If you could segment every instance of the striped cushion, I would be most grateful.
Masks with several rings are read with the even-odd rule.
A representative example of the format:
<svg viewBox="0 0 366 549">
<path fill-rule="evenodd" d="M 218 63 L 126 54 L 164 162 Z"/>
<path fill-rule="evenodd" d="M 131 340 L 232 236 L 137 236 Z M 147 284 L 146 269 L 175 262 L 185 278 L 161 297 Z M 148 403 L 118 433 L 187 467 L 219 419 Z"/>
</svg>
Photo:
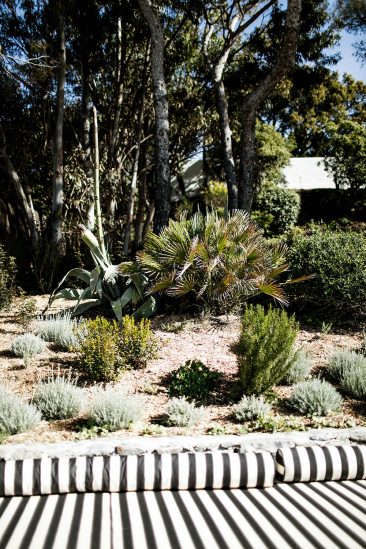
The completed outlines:
<svg viewBox="0 0 366 549">
<path fill-rule="evenodd" d="M 308 447 L 283 448 L 278 450 L 276 454 L 276 468 L 277 478 L 285 482 L 303 482 L 329 480 L 362 479 L 366 479 L 366 446 L 312 446 Z"/>
<path fill-rule="evenodd" d="M 273 485 L 275 472 L 274 461 L 270 452 L 264 452 L 241 454 L 214 452 L 208 453 L 153 454 L 123 456 L 118 455 L 91 457 L 26 459 L 17 461 L 0 461 L 0 496 L 58 494 L 73 492 L 118 492 L 146 490 L 190 490 L 210 488 L 226 488 L 265 487 Z"/>
</svg>

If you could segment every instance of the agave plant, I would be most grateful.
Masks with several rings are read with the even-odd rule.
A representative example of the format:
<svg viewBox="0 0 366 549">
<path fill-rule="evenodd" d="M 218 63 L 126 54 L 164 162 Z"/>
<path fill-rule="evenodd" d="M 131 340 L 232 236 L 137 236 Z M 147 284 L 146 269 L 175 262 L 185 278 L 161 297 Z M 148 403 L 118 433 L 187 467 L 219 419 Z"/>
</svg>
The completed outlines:
<svg viewBox="0 0 366 549">
<path fill-rule="evenodd" d="M 198 303 L 212 311 L 225 312 L 236 308 L 249 298 L 261 292 L 273 297 L 282 304 L 286 304 L 287 300 L 282 285 L 277 282 L 278 276 L 288 269 L 285 260 L 286 247 L 282 245 L 270 245 L 263 237 L 261 232 L 244 211 L 236 211 L 224 218 L 219 218 L 215 212 L 210 212 L 205 215 L 197 212 L 190 220 L 182 217 L 180 221 L 170 221 L 169 225 L 158 235 L 151 233 L 147 236 L 144 251 L 139 254 L 137 260 L 141 268 L 153 281 L 150 293 L 163 292 L 170 296 L 179 297 L 189 294 L 195 297 Z"/>
<path fill-rule="evenodd" d="M 138 307 L 133 314 L 134 318 L 139 318 L 151 316 L 155 310 L 155 299 L 151 296 L 144 301 L 144 290 L 148 282 L 147 276 L 141 272 L 137 265 L 129 261 L 118 265 L 113 265 L 110 261 L 107 254 L 100 245 L 96 237 L 84 225 L 80 225 L 82 241 L 88 246 L 96 267 L 91 271 L 80 268 L 74 268 L 65 275 L 51 295 L 48 303 L 47 308 L 57 299 L 75 300 L 76 304 L 72 312 L 73 317 L 83 313 L 88 309 L 106 302 L 110 304 L 118 320 L 121 319 L 127 307 L 132 308 Z M 84 288 L 61 288 L 68 279 L 78 279 L 84 283 Z"/>
</svg>

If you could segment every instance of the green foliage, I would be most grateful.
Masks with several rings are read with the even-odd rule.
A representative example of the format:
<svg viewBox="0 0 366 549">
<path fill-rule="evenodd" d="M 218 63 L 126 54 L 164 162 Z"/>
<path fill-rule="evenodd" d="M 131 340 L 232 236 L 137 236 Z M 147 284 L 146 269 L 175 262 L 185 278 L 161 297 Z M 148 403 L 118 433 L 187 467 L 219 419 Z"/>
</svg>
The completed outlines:
<svg viewBox="0 0 366 549">
<path fill-rule="evenodd" d="M 122 359 L 126 365 L 134 368 L 145 367 L 148 360 L 157 357 L 157 344 L 151 330 L 149 319 L 141 319 L 140 321 L 136 322 L 134 318 L 127 315 L 122 318 L 120 326 L 119 347 L 120 354 Z"/>
<path fill-rule="evenodd" d="M 17 270 L 15 262 L 15 258 L 8 255 L 0 243 L 0 310 L 8 308 L 16 294 L 15 278 Z"/>
<path fill-rule="evenodd" d="M 62 279 L 50 297 L 48 307 L 57 299 L 66 299 L 76 301 L 72 316 L 81 314 L 91 307 L 98 306 L 104 303 L 110 305 L 117 319 L 121 320 L 122 316 L 129 310 L 134 310 L 133 316 L 138 319 L 151 316 L 155 311 L 156 305 L 153 296 L 144 301 L 144 290 L 148 281 L 147 277 L 139 271 L 137 265 L 130 262 L 126 262 L 119 265 L 113 265 L 107 255 L 102 249 L 93 233 L 84 226 L 80 225 L 82 239 L 89 249 L 96 267 L 91 271 L 79 268 L 72 269 Z M 78 279 L 87 285 L 83 289 L 69 288 L 60 289 L 69 278 Z"/>
<path fill-rule="evenodd" d="M 256 170 L 259 185 L 266 183 L 277 184 L 283 182 L 283 168 L 289 163 L 292 147 L 290 142 L 284 138 L 282 134 L 275 129 L 273 125 L 257 122 L 256 129 Z"/>
<path fill-rule="evenodd" d="M 15 395 L 7 393 L 4 388 L 0 388 L 0 432 L 8 435 L 12 435 L 24 432 L 33 429 L 41 420 L 41 415 L 35 406 L 28 404 Z"/>
<path fill-rule="evenodd" d="M 23 297 L 19 304 L 14 316 L 15 322 L 21 325 L 23 329 L 27 330 L 35 316 L 37 308 L 36 301 L 35 299 L 26 299 Z"/>
<path fill-rule="evenodd" d="M 190 301 L 212 311 L 223 312 L 239 308 L 247 299 L 262 292 L 282 302 L 286 300 L 281 286 L 275 282 L 280 273 L 287 269 L 284 260 L 285 248 L 281 246 L 270 246 L 245 212 L 237 211 L 225 218 L 220 218 L 213 212 L 205 214 L 197 213 L 191 218 L 187 220 L 183 218 L 179 221 L 170 220 L 169 225 L 158 235 L 151 233 L 147 236 L 145 251 L 139 254 L 138 261 L 143 271 L 149 275 L 153 282 L 150 293 L 163 292 L 170 296 L 181 298 L 189 295 Z"/>
<path fill-rule="evenodd" d="M 169 402 L 167 408 L 167 423 L 172 426 L 181 427 L 192 427 L 202 420 L 204 416 L 204 411 L 203 407 L 197 408 L 194 402 L 190 402 L 185 399 L 185 397 L 181 397 L 179 398 L 172 398 Z"/>
<path fill-rule="evenodd" d="M 33 400 L 34 404 L 42 414 L 43 417 L 48 420 L 65 419 L 71 418 L 79 414 L 83 401 L 82 390 L 76 386 L 76 380 L 71 380 L 71 374 L 67 375 L 62 375 L 58 372 L 56 376 L 52 375 L 46 381 L 39 384 L 36 388 Z"/>
<path fill-rule="evenodd" d="M 328 129 L 330 134 L 330 141 L 328 146 L 327 155 L 324 160 L 325 168 L 330 172 L 333 177 L 337 187 L 349 187 L 356 190 L 366 186 L 366 125 L 353 120 L 346 120 L 338 124 L 330 124 Z"/>
<path fill-rule="evenodd" d="M 88 415 L 90 423 L 95 426 L 103 428 L 109 431 L 116 431 L 122 429 L 128 429 L 138 420 L 142 417 L 142 406 L 136 398 L 130 395 L 113 390 L 109 390 L 104 392 L 100 391 L 95 394 L 91 408 Z"/>
<path fill-rule="evenodd" d="M 302 302 L 311 304 L 312 308 L 326 310 L 330 314 L 347 315 L 351 313 L 356 316 L 365 314 L 366 308 L 366 287 L 364 275 L 366 260 L 366 236 L 355 232 L 341 232 L 317 231 L 309 236 L 298 236 L 294 238 L 288 254 L 290 270 L 293 277 L 306 274 L 312 274 L 316 276 L 305 283 L 292 286 L 292 292 L 294 296 L 298 296 Z"/>
<path fill-rule="evenodd" d="M 171 375 L 171 379 L 169 387 L 169 394 L 172 396 L 183 396 L 188 398 L 202 401 L 206 401 L 210 394 L 214 389 L 220 377 L 218 373 L 211 370 L 199 360 L 189 360 L 182 366 L 176 370 Z"/>
<path fill-rule="evenodd" d="M 239 370 L 240 383 L 242 392 L 247 395 L 254 394 L 259 395 L 264 393 L 277 383 L 282 380 L 295 362 L 297 358 L 293 348 L 294 342 L 299 328 L 298 324 L 293 316 L 288 316 L 285 311 L 270 307 L 267 312 L 261 305 L 247 307 L 242 318 L 240 339 L 236 347 L 236 351 Z"/>
<path fill-rule="evenodd" d="M 63 314 L 50 315 L 43 319 L 38 320 L 35 329 L 36 334 L 46 341 L 55 343 L 59 348 L 66 350 L 71 350 L 76 346 L 77 342 L 75 332 L 77 325 L 75 321 L 71 319 L 71 313 L 61 313 Z"/>
<path fill-rule="evenodd" d="M 120 328 L 116 321 L 110 322 L 102 317 L 96 317 L 95 319 L 86 321 L 81 324 L 76 332 L 77 342 L 77 349 L 80 355 L 81 361 L 81 368 L 85 371 L 89 378 L 95 381 L 111 381 L 117 379 L 123 367 L 123 362 L 120 356 L 119 349 Z"/>
<path fill-rule="evenodd" d="M 15 356 L 23 358 L 26 366 L 34 356 L 43 352 L 46 346 L 43 340 L 37 336 L 31 333 L 26 333 L 16 337 L 12 342 L 10 350 Z"/>
<path fill-rule="evenodd" d="M 216 180 L 210 180 L 208 183 L 206 192 L 205 193 L 205 201 L 207 206 L 215 210 L 220 214 L 224 214 L 227 208 L 227 186 L 225 182 Z"/>
<path fill-rule="evenodd" d="M 331 384 L 326 381 L 318 379 L 313 379 L 311 380 L 302 382 L 295 385 L 290 400 L 292 406 L 302 413 L 311 416 L 325 416 L 331 413 L 340 411 L 342 403 L 342 397 Z"/>
<path fill-rule="evenodd" d="M 290 229 L 296 224 L 300 211 L 300 195 L 294 191 L 272 184 L 267 184 L 262 186 L 255 200 L 253 207 L 252 218 L 263 228 L 266 235 L 269 236 L 282 234 Z"/>
<path fill-rule="evenodd" d="M 269 416 L 272 410 L 271 405 L 265 401 L 263 397 L 256 397 L 252 395 L 250 396 L 243 396 L 239 402 L 239 403 L 234 406 L 234 410 L 235 416 L 238 421 L 244 421 L 255 420 L 259 418 L 263 418 Z"/>
<path fill-rule="evenodd" d="M 283 381 L 288 385 L 292 385 L 306 380 L 310 375 L 311 365 L 311 361 L 309 357 L 306 352 L 300 350 L 296 353 L 296 357 L 295 361 L 285 376 Z"/>
</svg>

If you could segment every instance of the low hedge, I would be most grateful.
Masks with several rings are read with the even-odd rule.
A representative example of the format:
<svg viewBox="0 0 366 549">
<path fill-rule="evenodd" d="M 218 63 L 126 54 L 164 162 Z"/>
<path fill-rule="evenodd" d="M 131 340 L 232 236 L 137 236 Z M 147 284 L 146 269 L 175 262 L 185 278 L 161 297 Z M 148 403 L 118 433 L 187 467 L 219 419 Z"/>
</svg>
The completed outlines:
<svg viewBox="0 0 366 549">
<path fill-rule="evenodd" d="M 366 235 L 354 232 L 337 232 L 317 230 L 314 234 L 295 236 L 290 244 L 288 257 L 291 274 L 293 278 L 304 275 L 314 275 L 314 278 L 301 283 L 290 286 L 290 292 L 295 299 L 303 305 L 310 304 L 313 312 L 322 310 L 340 317 L 351 314 L 357 317 L 366 315 Z"/>
</svg>

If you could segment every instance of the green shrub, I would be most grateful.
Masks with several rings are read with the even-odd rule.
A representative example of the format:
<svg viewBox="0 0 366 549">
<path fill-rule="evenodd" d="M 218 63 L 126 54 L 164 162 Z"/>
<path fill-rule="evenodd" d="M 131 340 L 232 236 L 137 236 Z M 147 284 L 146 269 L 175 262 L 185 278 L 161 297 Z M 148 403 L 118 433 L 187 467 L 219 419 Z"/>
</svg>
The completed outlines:
<svg viewBox="0 0 366 549">
<path fill-rule="evenodd" d="M 16 288 L 15 281 L 16 271 L 15 258 L 8 255 L 0 243 L 0 310 L 8 308 L 16 294 Z"/>
<path fill-rule="evenodd" d="M 43 352 L 46 346 L 43 340 L 37 336 L 31 333 L 26 333 L 16 337 L 13 341 L 11 345 L 11 351 L 15 356 L 23 358 L 25 365 L 29 364 L 31 360 L 34 356 Z"/>
<path fill-rule="evenodd" d="M 40 411 L 45 419 L 51 420 L 60 419 L 66 419 L 76 416 L 80 412 L 83 400 L 82 394 L 82 390 L 76 386 L 76 381 L 71 379 L 71 375 L 65 376 L 61 376 L 59 372 L 56 376 L 52 375 L 47 381 L 39 384 L 36 389 L 33 401 L 35 405 Z"/>
<path fill-rule="evenodd" d="M 28 404 L 15 395 L 7 393 L 5 389 L 0 388 L 0 432 L 8 435 L 12 435 L 24 432 L 33 429 L 41 420 L 41 415 L 35 406 Z"/>
<path fill-rule="evenodd" d="M 126 364 L 126 365 L 134 368 L 141 367 L 145 367 L 147 360 L 156 358 L 157 354 L 157 345 L 151 330 L 151 324 L 149 319 L 143 319 L 136 322 L 134 318 L 127 315 L 122 318 L 120 327 L 119 348 L 122 359 Z"/>
<path fill-rule="evenodd" d="M 220 377 L 218 373 L 211 370 L 199 360 L 189 360 L 182 366 L 173 372 L 171 376 L 171 380 L 169 388 L 169 394 L 172 396 L 182 396 L 192 399 L 206 401 L 210 394 L 214 389 Z"/>
<path fill-rule="evenodd" d="M 83 322 L 76 331 L 77 343 L 77 347 L 81 360 L 81 367 L 92 380 L 97 381 L 111 381 L 117 379 L 123 367 L 123 363 L 119 353 L 119 344 L 120 330 L 116 321 L 111 322 L 102 317 L 97 317 L 94 319 Z"/>
<path fill-rule="evenodd" d="M 190 402 L 185 399 L 185 397 L 178 398 L 172 398 L 169 402 L 167 408 L 167 417 L 168 415 L 167 423 L 172 426 L 183 427 L 192 427 L 204 418 L 204 411 L 203 407 L 197 408 L 194 402 Z"/>
<path fill-rule="evenodd" d="M 272 184 L 263 185 L 254 202 L 252 217 L 264 230 L 267 236 L 282 234 L 290 229 L 296 224 L 300 210 L 300 197 L 297 192 Z"/>
<path fill-rule="evenodd" d="M 22 298 L 20 303 L 14 316 L 17 323 L 21 325 L 23 329 L 27 330 L 35 316 L 37 308 L 36 301 L 34 298 L 28 299 Z"/>
<path fill-rule="evenodd" d="M 270 307 L 267 312 L 261 305 L 247 307 L 241 320 L 241 335 L 236 350 L 241 388 L 244 394 L 262 394 L 284 378 L 296 360 L 297 356 L 293 349 L 294 343 L 299 327 L 294 317 L 288 316 L 285 311 Z"/>
<path fill-rule="evenodd" d="M 238 211 L 220 219 L 215 212 L 210 212 L 205 215 L 198 213 L 188 220 L 183 218 L 179 221 L 170 220 L 169 225 L 158 235 L 151 233 L 147 236 L 144 251 L 138 255 L 138 262 L 143 270 L 153 282 L 150 292 L 164 292 L 169 296 L 180 298 L 189 297 L 189 303 L 216 312 L 225 312 L 240 308 L 250 297 L 262 292 L 272 296 L 281 301 L 286 301 L 281 286 L 275 283 L 280 273 L 286 269 L 284 256 L 286 250 L 280 246 L 271 246 L 264 238 L 245 212 Z"/>
<path fill-rule="evenodd" d="M 271 405 L 264 400 L 263 397 L 257 397 L 253 396 L 243 396 L 239 403 L 234 406 L 234 412 L 235 416 L 238 421 L 245 421 L 254 420 L 266 417 L 270 414 L 272 409 Z"/>
<path fill-rule="evenodd" d="M 290 402 L 292 406 L 302 413 L 311 416 L 325 416 L 333 412 L 337 412 L 341 409 L 342 401 L 342 397 L 331 384 L 323 380 L 317 379 L 312 379 L 312 380 L 301 382 L 294 386 Z"/>
<path fill-rule="evenodd" d="M 130 428 L 134 422 L 141 418 L 142 414 L 142 407 L 135 397 L 113 390 L 103 392 L 101 391 L 95 393 L 93 402 L 89 414 L 89 420 L 92 425 L 111 431 Z"/>
<path fill-rule="evenodd" d="M 38 320 L 35 330 L 36 334 L 46 341 L 55 343 L 59 348 L 66 350 L 74 349 L 77 344 L 75 333 L 74 333 L 77 325 L 75 320 L 72 320 L 70 313 L 51 315 L 43 319 Z"/>
<path fill-rule="evenodd" d="M 283 380 L 286 384 L 291 385 L 304 381 L 310 376 L 311 365 L 311 361 L 309 357 L 306 352 L 301 350 L 296 353 L 296 359 L 289 370 L 285 376 Z"/>
<path fill-rule="evenodd" d="M 319 230 L 309 236 L 298 236 L 294 238 L 289 250 L 288 256 L 291 274 L 295 277 L 307 274 L 315 274 L 314 278 L 301 284 L 293 284 L 291 293 L 303 303 L 311 305 L 312 311 L 324 310 L 330 314 L 337 314 L 338 316 L 365 315 L 366 307 L 366 291 L 365 276 L 366 254 L 366 236 L 355 232 L 333 232 Z"/>
</svg>

